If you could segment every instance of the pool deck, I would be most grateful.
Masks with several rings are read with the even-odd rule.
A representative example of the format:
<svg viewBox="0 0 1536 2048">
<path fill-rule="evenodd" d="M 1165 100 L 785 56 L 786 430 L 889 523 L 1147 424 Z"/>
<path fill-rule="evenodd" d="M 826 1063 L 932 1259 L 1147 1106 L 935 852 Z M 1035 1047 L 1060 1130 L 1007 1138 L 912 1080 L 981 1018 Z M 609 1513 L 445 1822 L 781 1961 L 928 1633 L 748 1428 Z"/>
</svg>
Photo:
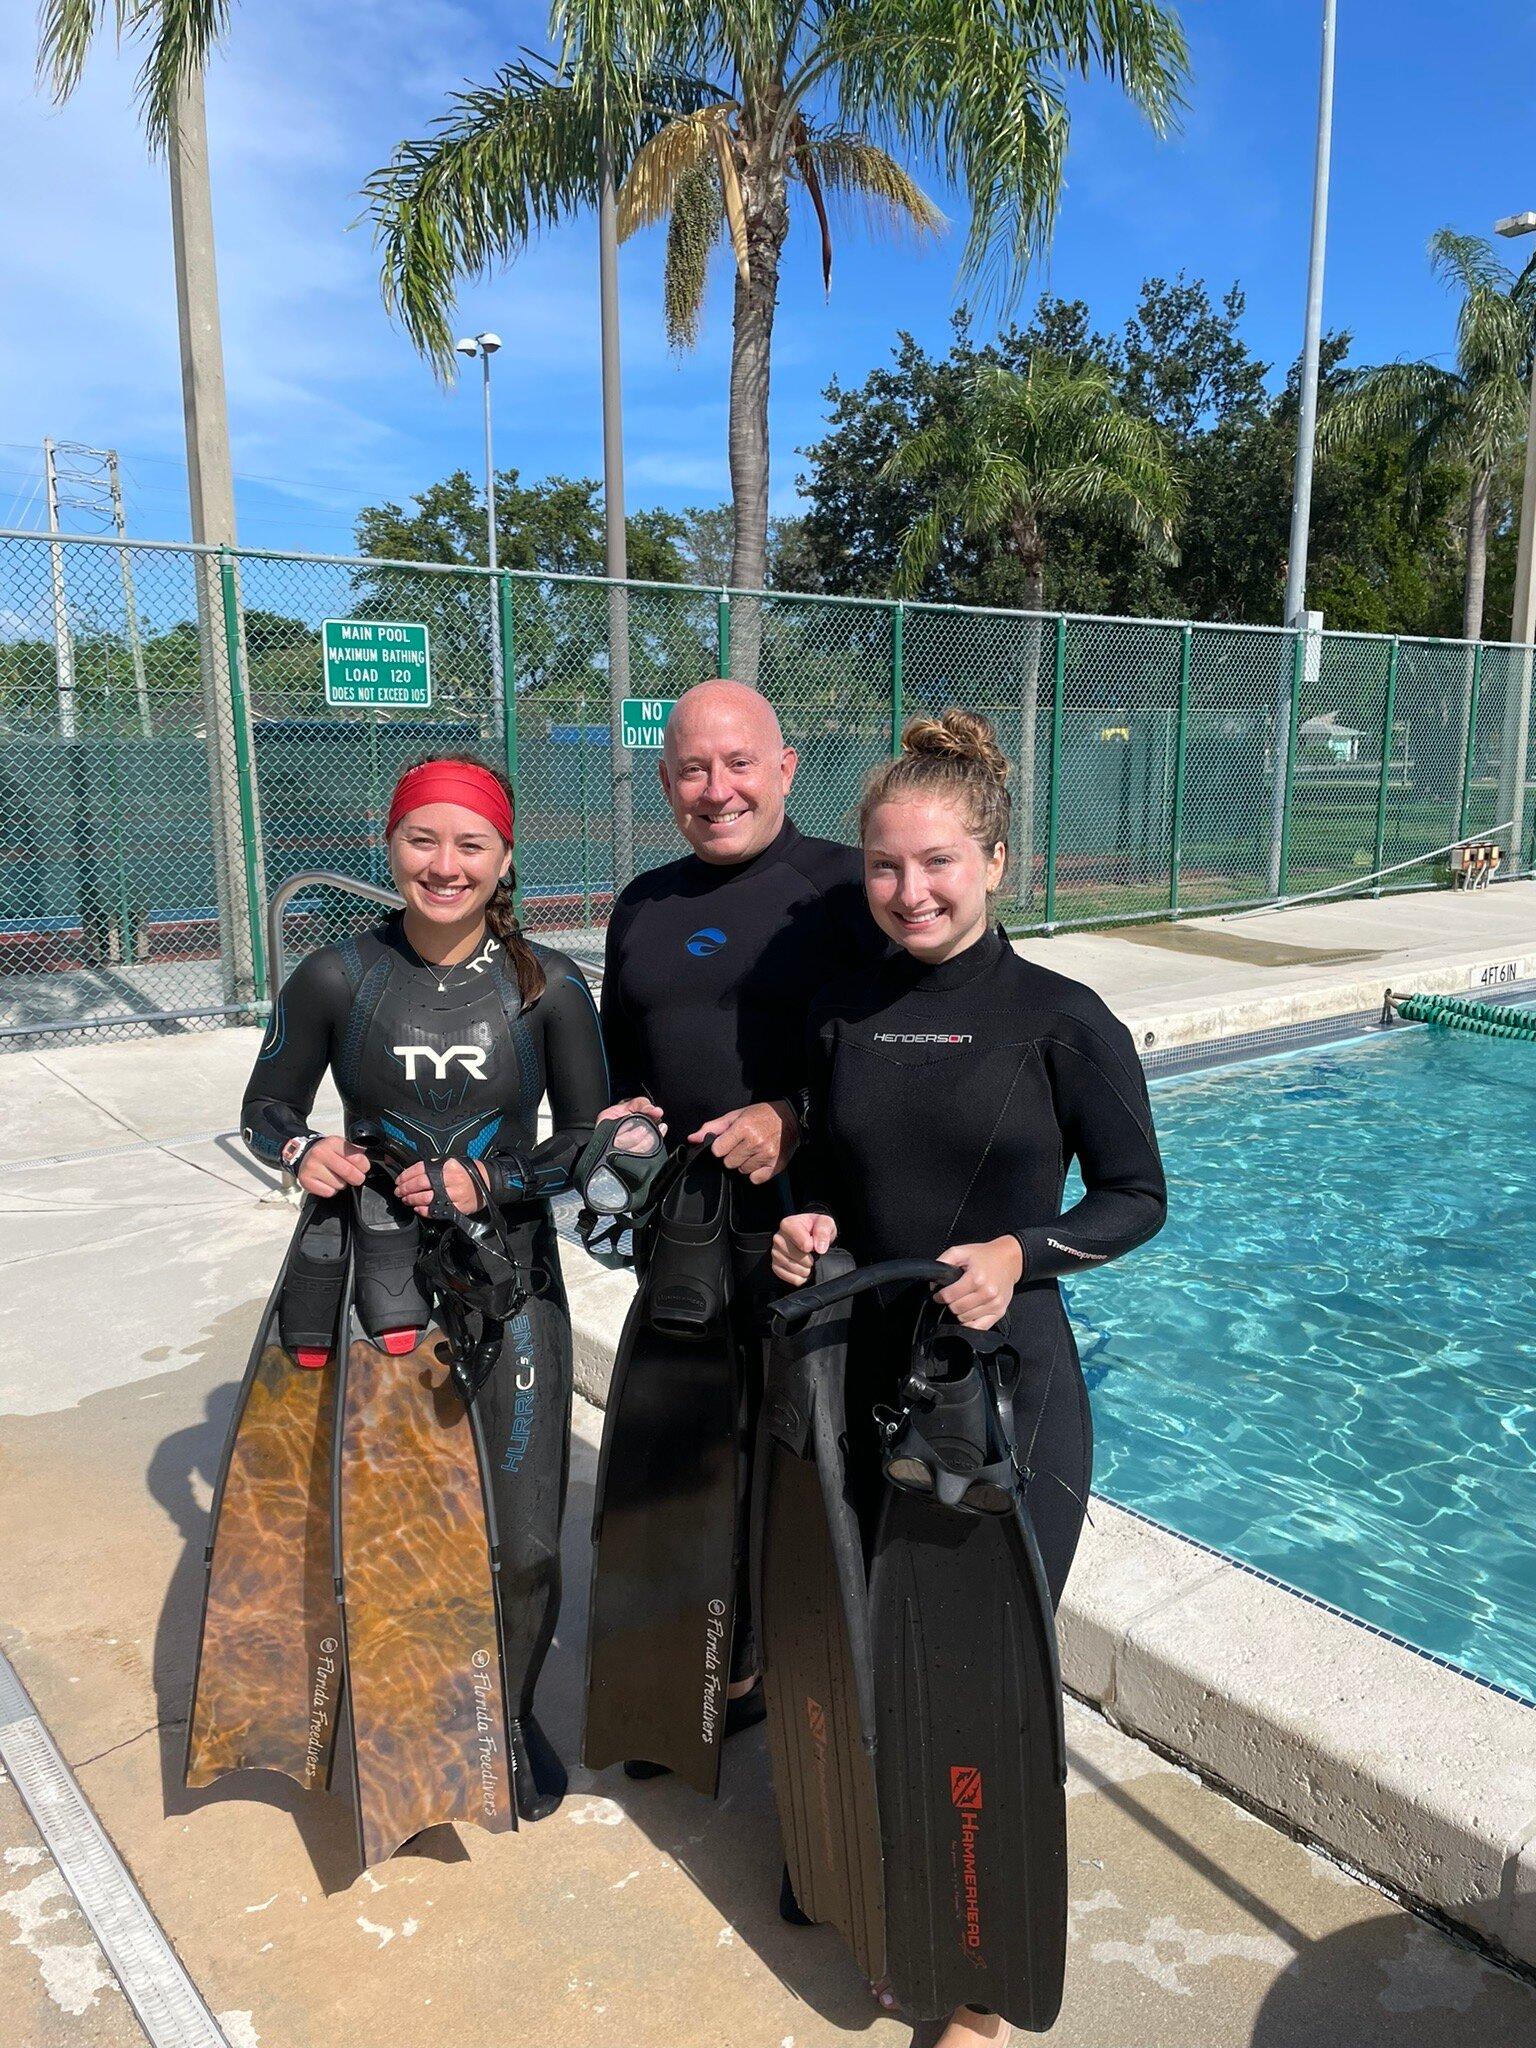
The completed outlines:
<svg viewBox="0 0 1536 2048">
<path fill-rule="evenodd" d="M 0 1199 L 9 1221 L 7 1326 L 0 1358 L 0 1640 L 235 2048 L 306 2048 L 320 2040 L 497 2048 L 906 2044 L 911 2029 L 873 2011 L 834 1935 L 785 1929 L 774 1912 L 778 1850 L 760 1735 L 731 1746 L 722 1801 L 578 1770 L 562 1813 L 511 1841 L 443 1831 L 359 1880 L 343 1808 L 257 1774 L 190 1796 L 178 1779 L 209 1487 L 255 1316 L 293 1212 L 231 1136 L 256 1034 L 240 1030 L 9 1055 L 0 1072 Z M 1479 2048 L 1536 2036 L 1536 1991 L 1339 1867 L 1337 1857 L 1536 1967 L 1536 1725 L 1529 1710 L 1098 1500 L 1062 1616 L 1066 1678 L 1083 1701 L 1069 1712 L 1073 1920 L 1062 2048 L 1313 2048 L 1320 2035 L 1383 2048 L 1408 2024 L 1425 2048 Z M 1374 1007 L 1383 988 L 1464 988 L 1484 968 L 1536 976 L 1536 884 L 1471 897 L 1406 897 L 1121 934 L 1062 935 L 1021 950 L 1092 985 L 1159 1047 Z M 131 2043 L 137 2027 L 11 1787 L 0 1778 L 0 2036 L 25 2048 Z M 562 1754 L 578 1739 L 586 1533 L 600 1414 L 577 1402 L 562 1625 L 547 1677 L 547 1713 Z M 567 1248 L 583 1393 L 600 1397 L 630 1282 Z"/>
</svg>

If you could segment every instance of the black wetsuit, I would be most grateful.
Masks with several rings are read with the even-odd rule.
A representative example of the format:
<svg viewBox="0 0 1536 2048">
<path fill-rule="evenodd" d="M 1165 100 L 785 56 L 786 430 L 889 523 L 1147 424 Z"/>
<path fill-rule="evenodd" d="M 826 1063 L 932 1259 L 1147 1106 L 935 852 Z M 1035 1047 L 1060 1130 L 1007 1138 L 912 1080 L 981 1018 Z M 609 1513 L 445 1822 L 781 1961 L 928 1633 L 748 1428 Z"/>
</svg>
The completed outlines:
<svg viewBox="0 0 1536 2048">
<path fill-rule="evenodd" d="M 1006 1317 L 1006 1330 L 1024 1363 L 1015 1405 L 1021 1460 L 1034 1473 L 1026 1492 L 1052 1594 L 1059 1601 L 1075 1549 L 1091 1479 L 1092 1433 L 1087 1393 L 1057 1281 L 1126 1252 L 1154 1235 L 1165 1219 L 1166 1191 L 1143 1073 L 1129 1033 L 1089 988 L 1019 958 L 999 929 L 941 965 L 926 968 L 902 953 L 871 974 L 841 982 L 816 1006 L 811 1019 L 809 1130 L 803 1156 L 803 1184 L 837 1222 L 840 1243 L 862 1264 L 898 1257 L 934 1258 L 951 1246 L 1014 1234 L 1024 1250 L 1024 1270 Z M 872 1404 L 893 1401 L 906 1362 L 917 1296 L 908 1291 L 860 1317 L 849 1363 L 848 1418 L 856 1484 L 864 1510 L 878 1491 Z M 1066 1171 L 1075 1158 L 1086 1192 L 1066 1215 L 1060 1211 Z"/>
<path fill-rule="evenodd" d="M 670 1143 L 680 1142 L 703 1122 L 752 1103 L 787 1099 L 797 1107 L 805 1084 L 805 1020 L 811 1002 L 837 974 L 879 958 L 885 947 L 864 902 L 859 853 L 835 842 L 805 837 L 787 820 L 772 843 L 747 861 L 721 866 L 690 855 L 636 877 L 617 898 L 608 927 L 602 1000 L 603 1029 L 614 1086 L 620 1098 L 646 1093 L 665 1110 Z M 757 1188 L 738 1176 L 735 1215 L 741 1233 L 771 1232 L 784 1210 L 783 1190 L 772 1184 Z"/>
<path fill-rule="evenodd" d="M 852 964 L 877 962 L 886 948 L 863 897 L 861 856 L 847 845 L 803 836 L 787 819 L 773 842 L 739 864 L 712 864 L 692 854 L 635 877 L 616 900 L 608 926 L 602 999 L 603 1030 L 617 1098 L 646 1094 L 666 1112 L 669 1145 L 680 1143 L 703 1122 L 756 1102 L 787 1100 L 801 1114 L 806 1080 L 805 1019 L 814 996 Z M 739 1174 L 732 1181 L 736 1281 L 748 1371 L 745 1468 L 760 1406 L 762 1349 L 755 1334 L 771 1281 L 767 1257 L 771 1236 L 790 1199 L 781 1180 L 756 1187 Z M 738 1590 L 733 1676 L 755 1669 L 745 1555 Z"/>
<path fill-rule="evenodd" d="M 445 969 L 430 967 L 412 950 L 396 915 L 374 931 L 310 955 L 283 986 L 241 1110 L 244 1138 L 258 1158 L 276 1163 L 287 1140 L 304 1132 L 320 1079 L 329 1066 L 344 1103 L 349 1131 L 363 1115 L 380 1120 L 399 1150 L 420 1156 L 482 1159 L 491 1170 L 502 1210 L 530 1267 L 547 1275 L 509 1329 L 500 1362 L 476 1398 L 487 1447 L 501 1551 L 500 1590 L 509 1705 L 525 1721 L 556 1620 L 560 1598 L 559 1533 L 568 1473 L 571 1384 L 570 1327 L 548 1197 L 562 1188 L 600 1110 L 612 1099 L 595 1005 L 579 967 L 563 954 L 535 944 L 548 986 L 532 1007 L 523 1007 L 513 966 L 499 943 L 490 939 L 473 960 Z M 537 1142 L 537 1111 L 547 1092 L 553 1128 L 550 1138 Z"/>
</svg>

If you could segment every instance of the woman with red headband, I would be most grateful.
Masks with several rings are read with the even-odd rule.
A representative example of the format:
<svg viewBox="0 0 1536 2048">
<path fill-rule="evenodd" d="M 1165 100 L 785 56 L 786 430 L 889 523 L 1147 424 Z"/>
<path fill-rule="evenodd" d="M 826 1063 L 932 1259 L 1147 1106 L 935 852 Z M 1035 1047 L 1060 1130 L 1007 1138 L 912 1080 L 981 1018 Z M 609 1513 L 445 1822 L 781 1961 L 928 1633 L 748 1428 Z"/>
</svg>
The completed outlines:
<svg viewBox="0 0 1536 2048">
<path fill-rule="evenodd" d="M 565 1790 L 565 1771 L 532 1715 L 534 1688 L 553 1633 L 560 1596 L 559 1533 L 568 1468 L 572 1343 L 548 1198 L 569 1185 L 570 1170 L 611 1095 L 596 1011 L 582 972 L 572 958 L 523 937 L 513 908 L 513 792 L 501 774 L 469 756 L 421 761 L 400 776 L 387 826 L 390 866 L 405 907 L 362 936 L 321 949 L 296 968 L 278 999 L 244 1099 L 242 1133 L 258 1159 L 287 1166 L 307 1192 L 321 1199 L 364 1186 L 371 1156 L 348 1136 L 318 1132 L 308 1122 L 319 1081 L 329 1067 L 345 1106 L 349 1134 L 365 1119 L 383 1131 L 394 1157 L 409 1159 L 394 1181 L 394 1223 L 495 1206 L 535 1290 L 510 1325 L 502 1356 L 477 1395 L 499 1536 L 503 1647 L 520 1812 L 525 1820 L 552 1811 Z M 553 1134 L 537 1142 L 537 1113 L 547 1095 Z"/>
</svg>

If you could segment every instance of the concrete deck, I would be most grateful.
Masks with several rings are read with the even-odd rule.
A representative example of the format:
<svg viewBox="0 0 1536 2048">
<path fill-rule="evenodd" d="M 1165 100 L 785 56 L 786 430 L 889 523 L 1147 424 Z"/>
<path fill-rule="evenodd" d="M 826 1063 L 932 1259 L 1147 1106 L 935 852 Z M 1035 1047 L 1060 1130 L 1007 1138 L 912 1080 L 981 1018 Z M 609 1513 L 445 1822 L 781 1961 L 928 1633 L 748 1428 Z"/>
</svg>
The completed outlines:
<svg viewBox="0 0 1536 2048">
<path fill-rule="evenodd" d="M 291 1210 L 228 1138 L 256 1035 L 230 1032 L 14 1055 L 0 1063 L 0 1210 L 8 1218 L 7 1305 L 0 1349 L 0 1640 L 236 2048 L 419 2044 L 817 2048 L 858 2038 L 895 2047 L 911 2030 L 876 2013 L 835 1935 L 786 1929 L 775 1913 L 779 1852 L 760 1734 L 731 1745 L 722 1800 L 712 1807 L 680 1787 L 574 1773 L 572 1797 L 552 1820 L 507 1840 L 442 1830 L 363 1879 L 355 1875 L 347 1813 L 261 1774 L 188 1796 L 179 1775 L 206 1510 L 227 1417 Z M 1536 2037 L 1536 1992 L 1082 1708 L 1070 1714 L 1073 1923 L 1067 2001 L 1055 2038 L 1076 2048 L 1313 2048 L 1318 2036 L 1385 2048 L 1407 2025 L 1424 2048 L 1479 2048 Z M 1269 1805 L 1305 1828 L 1352 1813 L 1369 1770 L 1410 1818 L 1440 1764 L 1472 1817 L 1526 1812 L 1532 1826 L 1490 1905 L 1490 1935 L 1530 1912 L 1536 1796 L 1522 1809 L 1535 1745 L 1475 1719 L 1476 1687 L 1441 1759 L 1413 1728 L 1419 1704 L 1351 1627 L 1323 1674 L 1356 1726 L 1357 1752 L 1333 1772 L 1301 1773 L 1269 1698 L 1296 1670 L 1286 1597 L 1247 1579 L 1247 1605 L 1234 1609 L 1215 1561 L 1097 1504 L 1065 1628 L 1069 1678 L 1216 1776 L 1246 1747 Z M 1475 899 L 1415 898 L 1202 927 L 1219 953 L 1101 935 L 1029 942 L 1029 953 L 1089 981 L 1142 1027 L 1326 997 L 1354 1010 L 1360 985 L 1463 987 L 1476 969 L 1536 957 L 1536 890 L 1518 884 Z M 0 1786 L 0 2041 L 22 2048 L 118 2047 L 137 2031 L 8 1786 Z M 578 1402 L 563 1622 L 546 1683 L 550 1730 L 567 1757 L 578 1740 L 586 1538 L 599 1416 Z M 571 1260 L 587 1385 L 597 1392 L 626 1281 Z M 1201 1671 L 1179 1653 L 1168 1624 L 1181 1608 L 1219 1650 Z M 1233 939 L 1369 958 L 1230 957 Z M 1435 1864 L 1468 1893 L 1486 1880 L 1451 1843 Z M 1166 1541 L 1182 1580 L 1166 1590 L 1140 1537 Z"/>
</svg>

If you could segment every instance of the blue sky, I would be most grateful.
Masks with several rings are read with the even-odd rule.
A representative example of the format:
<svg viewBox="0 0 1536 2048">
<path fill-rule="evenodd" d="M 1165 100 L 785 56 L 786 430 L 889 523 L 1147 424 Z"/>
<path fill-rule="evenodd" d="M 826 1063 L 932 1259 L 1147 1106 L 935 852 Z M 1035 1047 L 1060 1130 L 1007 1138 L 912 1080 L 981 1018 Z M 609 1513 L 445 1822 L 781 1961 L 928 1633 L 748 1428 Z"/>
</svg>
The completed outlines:
<svg viewBox="0 0 1536 2048">
<path fill-rule="evenodd" d="M 383 315 L 358 186 L 403 134 L 421 134 L 456 83 L 483 80 L 524 42 L 543 46 L 544 8 L 500 0 L 265 0 L 237 6 L 226 52 L 209 77 L 210 140 L 241 539 L 254 546 L 347 551 L 358 505 L 408 496 L 461 463 L 479 474 L 478 378 L 446 394 Z M 132 67 L 104 44 L 73 101 L 57 110 L 34 88 L 32 8 L 13 5 L 0 20 L 0 187 L 8 196 L 0 257 L 0 524 L 41 525 L 41 437 L 117 446 L 124 464 L 130 528 L 149 538 L 186 534 L 179 380 L 164 168 L 147 160 L 131 105 Z M 1184 271 L 1247 289 L 1251 345 L 1282 367 L 1299 349 L 1316 98 L 1321 0 L 1191 0 L 1184 10 L 1195 70 L 1182 132 L 1159 143 L 1107 85 L 1078 87 L 1067 186 L 1053 251 L 1026 287 L 1087 298 L 1099 327 L 1119 325 L 1145 273 Z M 1532 120 L 1536 11 L 1516 0 L 1483 0 L 1451 29 L 1443 0 L 1341 0 L 1326 323 L 1354 332 L 1356 360 L 1450 353 L 1454 308 L 1426 271 L 1424 243 L 1440 224 L 1486 233 L 1499 215 L 1536 205 Z M 777 333 L 772 411 L 775 510 L 795 509 L 796 449 L 817 437 L 828 376 L 854 383 L 885 358 L 899 327 L 942 350 L 955 293 L 959 232 L 930 247 L 869 242 L 855 226 L 839 234 L 832 300 L 823 300 L 812 240 L 801 220 L 787 250 Z M 507 344 L 495 364 L 498 462 L 525 474 L 600 475 L 594 231 L 582 221 L 547 239 L 506 274 L 465 288 L 461 324 L 497 329 Z M 628 488 L 631 505 L 711 503 L 724 498 L 730 282 L 717 273 L 698 350 L 676 359 L 661 332 L 659 239 L 643 237 L 622 254 Z"/>
</svg>

